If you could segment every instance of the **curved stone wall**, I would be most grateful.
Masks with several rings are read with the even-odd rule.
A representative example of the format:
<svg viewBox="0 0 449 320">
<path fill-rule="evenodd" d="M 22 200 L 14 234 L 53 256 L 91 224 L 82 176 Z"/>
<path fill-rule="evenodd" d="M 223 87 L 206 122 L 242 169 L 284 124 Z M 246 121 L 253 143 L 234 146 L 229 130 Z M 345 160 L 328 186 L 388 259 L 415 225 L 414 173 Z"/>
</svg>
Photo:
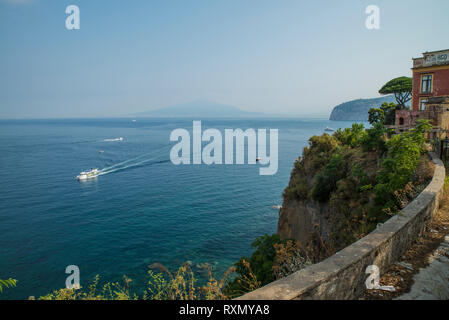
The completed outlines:
<svg viewBox="0 0 449 320">
<path fill-rule="evenodd" d="M 374 231 L 358 241 L 338 252 L 334 255 L 319 263 L 310 266 L 280 280 L 274 282 L 238 298 L 242 300 L 269 300 L 316 299 L 355 299 L 361 296 L 365 289 L 365 282 L 368 276 L 365 272 L 368 265 L 375 265 L 379 267 L 381 274 L 392 264 L 398 260 L 423 231 L 426 224 L 436 211 L 444 189 L 445 169 L 441 160 L 435 154 L 430 153 L 435 166 L 433 179 L 423 192 L 412 202 L 397 215 L 390 219 Z"/>
</svg>

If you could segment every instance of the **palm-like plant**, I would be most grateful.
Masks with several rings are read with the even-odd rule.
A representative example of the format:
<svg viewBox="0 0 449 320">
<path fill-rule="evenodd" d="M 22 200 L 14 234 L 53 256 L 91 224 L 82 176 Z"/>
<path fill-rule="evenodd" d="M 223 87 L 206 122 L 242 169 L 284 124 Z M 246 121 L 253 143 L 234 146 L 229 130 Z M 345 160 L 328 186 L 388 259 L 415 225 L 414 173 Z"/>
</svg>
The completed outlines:
<svg viewBox="0 0 449 320">
<path fill-rule="evenodd" d="M 0 294 L 3 290 L 3 288 L 7 288 L 14 287 L 16 286 L 17 280 L 10 278 L 6 280 L 1 280 L 0 278 Z"/>
</svg>

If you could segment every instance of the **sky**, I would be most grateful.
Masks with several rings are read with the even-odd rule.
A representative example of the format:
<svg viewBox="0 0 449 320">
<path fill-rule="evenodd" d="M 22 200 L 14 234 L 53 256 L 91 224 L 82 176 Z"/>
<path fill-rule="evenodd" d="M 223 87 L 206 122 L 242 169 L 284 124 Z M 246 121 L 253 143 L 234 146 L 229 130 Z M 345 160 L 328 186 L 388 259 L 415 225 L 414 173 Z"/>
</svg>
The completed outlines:
<svg viewBox="0 0 449 320">
<path fill-rule="evenodd" d="M 449 1 L 445 0 L 379 0 L 311 1 L 289 0 L 93 0 L 0 0 L 0 118 L 115 117 L 198 100 L 207 100 L 235 106 L 247 111 L 303 116 L 327 117 L 335 105 L 352 99 L 377 97 L 381 86 L 394 77 L 411 75 L 412 57 L 419 57 L 423 52 L 449 48 L 447 32 L 449 28 Z M 380 30 L 367 30 L 365 7 L 373 4 L 380 8 Z M 66 8 L 76 4 L 80 10 L 80 30 L 66 30 Z"/>
</svg>

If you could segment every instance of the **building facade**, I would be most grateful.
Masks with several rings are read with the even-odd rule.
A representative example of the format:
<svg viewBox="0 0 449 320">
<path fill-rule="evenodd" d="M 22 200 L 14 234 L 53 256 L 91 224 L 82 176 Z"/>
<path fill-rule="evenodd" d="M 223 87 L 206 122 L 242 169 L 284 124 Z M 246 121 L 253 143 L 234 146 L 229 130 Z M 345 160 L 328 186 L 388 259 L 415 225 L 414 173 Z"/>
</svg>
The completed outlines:
<svg viewBox="0 0 449 320">
<path fill-rule="evenodd" d="M 413 79 L 411 110 L 396 110 L 395 126 L 391 126 L 398 133 L 408 130 L 414 127 L 419 119 L 429 119 L 434 127 L 433 131 L 428 136 L 436 140 L 447 139 L 449 131 L 449 49 L 438 51 L 423 53 L 423 57 L 413 59 L 413 69 L 412 67 Z"/>
<path fill-rule="evenodd" d="M 436 97 L 449 96 L 449 49 L 447 50 L 443 50 L 423 53 L 423 57 L 413 59 L 413 66 L 412 70 L 413 74 L 412 107 L 412 111 L 421 111 L 425 110 L 425 104 L 429 98 Z"/>
</svg>

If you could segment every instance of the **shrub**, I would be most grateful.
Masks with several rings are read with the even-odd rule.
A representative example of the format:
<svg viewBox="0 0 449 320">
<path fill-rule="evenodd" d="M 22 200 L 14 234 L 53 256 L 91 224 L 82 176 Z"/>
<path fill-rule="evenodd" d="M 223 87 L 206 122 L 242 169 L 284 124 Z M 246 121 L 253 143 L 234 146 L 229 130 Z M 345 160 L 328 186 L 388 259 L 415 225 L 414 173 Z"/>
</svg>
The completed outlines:
<svg viewBox="0 0 449 320">
<path fill-rule="evenodd" d="M 354 123 L 351 128 L 339 129 L 334 133 L 334 137 L 338 140 L 344 145 L 352 147 L 357 147 L 361 145 L 366 135 L 366 132 L 363 124 L 360 124 Z"/>
<path fill-rule="evenodd" d="M 37 298 L 40 300 L 128 300 L 132 299 L 129 290 L 129 286 L 132 280 L 124 276 L 122 285 L 117 282 L 111 283 L 109 282 L 105 284 L 99 289 L 99 282 L 100 278 L 97 274 L 91 284 L 89 284 L 85 290 L 83 288 L 79 289 L 64 289 L 56 290 L 51 293 Z M 137 300 L 137 295 L 133 297 Z"/>
<path fill-rule="evenodd" d="M 323 167 L 330 159 L 335 150 L 341 143 L 333 136 L 326 134 L 324 134 L 320 136 L 314 136 L 309 139 L 309 147 L 304 148 L 303 155 L 303 159 L 307 159 L 312 165 L 311 170 L 317 170 Z"/>
<path fill-rule="evenodd" d="M 312 264 L 311 259 L 307 255 L 304 250 L 302 250 L 300 243 L 290 240 L 283 243 L 273 244 L 276 251 L 275 260 L 273 266 L 273 272 L 276 279 L 280 279 L 289 275 Z"/>
<path fill-rule="evenodd" d="M 164 273 L 156 273 L 151 270 L 148 271 L 149 280 L 147 289 L 140 295 L 131 292 L 130 284 L 132 280 L 124 275 L 123 279 L 123 283 L 113 282 L 108 282 L 101 286 L 99 284 L 100 277 L 97 275 L 94 279 L 86 288 L 74 289 L 61 289 L 40 297 L 39 300 L 135 300 L 139 299 L 148 300 L 216 300 L 229 299 L 223 292 L 224 288 L 228 281 L 230 274 L 234 269 L 230 268 L 219 282 L 213 277 L 210 267 L 208 270 L 208 279 L 205 285 L 201 286 L 196 285 L 197 280 L 195 277 L 189 264 L 185 263 L 174 273 L 169 272 L 164 266 L 157 264 Z"/>
<path fill-rule="evenodd" d="M 337 182 L 344 177 L 344 173 L 342 160 L 342 156 L 339 154 L 334 154 L 329 162 L 325 167 L 318 175 L 317 180 L 312 192 L 312 196 L 314 200 L 321 202 L 326 202 L 329 198 L 332 191 L 336 190 L 337 186 Z"/>
<path fill-rule="evenodd" d="M 356 163 L 351 169 L 351 175 L 357 182 L 358 187 L 359 191 L 366 190 L 370 190 L 365 187 L 370 184 L 370 182 L 367 173 L 362 164 L 363 163 Z"/>
<path fill-rule="evenodd" d="M 385 153 L 387 149 L 386 143 L 386 139 L 387 131 L 384 126 L 380 123 L 376 123 L 372 128 L 366 130 L 366 134 L 362 140 L 362 147 L 363 151 L 367 152 L 372 151 L 377 151 L 381 155 Z"/>
<path fill-rule="evenodd" d="M 387 141 L 388 151 L 387 156 L 382 162 L 382 168 L 377 177 L 378 184 L 374 189 L 376 197 L 376 202 L 379 204 L 386 203 L 385 208 L 392 206 L 394 192 L 403 188 L 412 179 L 417 167 L 421 153 L 425 151 L 425 144 L 426 140 L 424 134 L 430 130 L 431 126 L 428 120 L 420 120 L 414 129 L 398 135 L 394 135 L 391 139 Z"/>
<path fill-rule="evenodd" d="M 255 239 L 251 245 L 255 250 L 250 258 L 242 257 L 235 265 L 235 272 L 237 273 L 237 277 L 226 286 L 225 294 L 234 297 L 249 292 L 249 287 L 253 287 L 257 285 L 265 285 L 275 280 L 273 272 L 273 266 L 276 254 L 275 244 L 283 243 L 279 235 L 276 234 L 272 235 L 264 235 Z"/>
<path fill-rule="evenodd" d="M 406 109 L 403 107 L 394 103 L 390 103 L 384 102 L 380 108 L 371 108 L 368 113 L 368 120 L 371 125 L 379 124 L 386 125 L 394 125 L 395 123 L 396 110 Z"/>
<path fill-rule="evenodd" d="M 283 196 L 288 199 L 295 199 L 304 200 L 308 198 L 308 194 L 309 190 L 307 183 L 303 179 L 299 177 L 297 182 L 296 180 L 294 186 L 288 187 L 284 190 Z"/>
</svg>

